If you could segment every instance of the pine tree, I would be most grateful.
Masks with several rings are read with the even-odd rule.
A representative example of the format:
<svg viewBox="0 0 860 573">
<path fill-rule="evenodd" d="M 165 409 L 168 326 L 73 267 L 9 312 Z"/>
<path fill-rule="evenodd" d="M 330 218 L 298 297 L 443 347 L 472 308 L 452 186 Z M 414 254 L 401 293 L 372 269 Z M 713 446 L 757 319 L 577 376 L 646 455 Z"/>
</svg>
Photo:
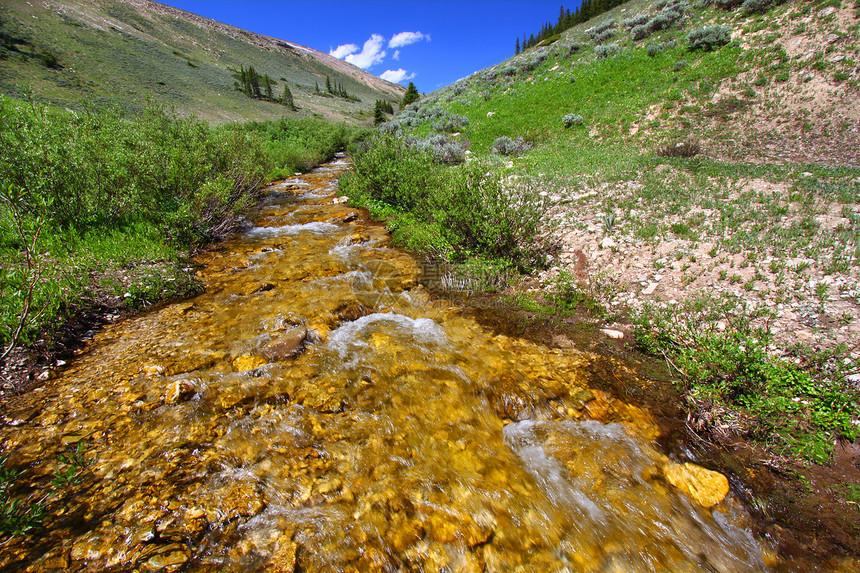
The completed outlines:
<svg viewBox="0 0 860 573">
<path fill-rule="evenodd" d="M 329 76 L 326 76 L 326 89 L 328 93 L 332 94 L 333 92 L 332 87 L 331 80 Z"/>
<path fill-rule="evenodd" d="M 519 38 L 516 39 L 515 50 L 515 55 L 518 55 L 520 52 L 520 43 Z"/>
<path fill-rule="evenodd" d="M 413 82 L 410 82 L 404 95 L 401 105 L 401 109 L 407 106 L 416 101 L 421 97 L 415 86 Z"/>
<path fill-rule="evenodd" d="M 318 81 L 316 82 L 315 83 L 315 93 L 318 94 L 320 93 L 320 90 Z"/>
<path fill-rule="evenodd" d="M 245 95 L 249 97 L 252 95 L 251 90 L 251 86 L 249 78 L 249 74 L 247 70 L 245 70 L 244 66 L 240 66 L 240 74 L 241 90 Z"/>
<path fill-rule="evenodd" d="M 266 98 L 269 100 L 274 101 L 274 99 L 271 79 L 270 79 L 268 75 L 263 75 L 263 83 L 265 90 L 266 94 Z"/>
<path fill-rule="evenodd" d="M 297 111 L 292 93 L 288 86 L 285 83 L 284 91 L 280 101 L 281 104 L 289 108 L 294 111 Z"/>
<path fill-rule="evenodd" d="M 375 126 L 385 122 L 386 120 L 383 109 L 383 102 L 377 99 L 374 111 L 374 120 Z"/>
<path fill-rule="evenodd" d="M 260 84 L 260 80 L 259 76 L 253 67 L 254 66 L 249 66 L 247 71 L 248 85 L 248 94 L 252 97 L 261 97 L 262 94 Z"/>
</svg>

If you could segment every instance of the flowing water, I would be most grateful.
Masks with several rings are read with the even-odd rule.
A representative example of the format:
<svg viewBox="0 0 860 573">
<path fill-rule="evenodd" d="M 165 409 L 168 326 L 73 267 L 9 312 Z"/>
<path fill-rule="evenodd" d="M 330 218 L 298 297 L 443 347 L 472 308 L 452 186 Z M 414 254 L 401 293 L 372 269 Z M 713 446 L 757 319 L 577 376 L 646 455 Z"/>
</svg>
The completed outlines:
<svg viewBox="0 0 860 573">
<path fill-rule="evenodd" d="M 574 350 L 555 350 L 485 331 L 453 304 L 432 299 L 417 281 L 420 266 L 410 257 L 389 247 L 386 233 L 337 201 L 336 179 L 349 167 L 343 158 L 310 174 L 276 184 L 254 228 L 198 259 L 206 294 L 106 328 L 62 375 L 31 396 L 36 402 L 16 413 L 0 432 L 7 454 L 39 488 L 30 499 L 46 493 L 78 444 L 88 465 L 50 508 L 44 532 L 0 547 L 0 568 L 43 570 L 322 571 L 768 571 L 768 554 L 746 529 L 745 516 L 731 496 L 723 501 L 725 478 L 694 466 L 673 463 L 655 446 L 656 428 L 646 412 L 585 386 L 591 357 Z"/>
</svg>

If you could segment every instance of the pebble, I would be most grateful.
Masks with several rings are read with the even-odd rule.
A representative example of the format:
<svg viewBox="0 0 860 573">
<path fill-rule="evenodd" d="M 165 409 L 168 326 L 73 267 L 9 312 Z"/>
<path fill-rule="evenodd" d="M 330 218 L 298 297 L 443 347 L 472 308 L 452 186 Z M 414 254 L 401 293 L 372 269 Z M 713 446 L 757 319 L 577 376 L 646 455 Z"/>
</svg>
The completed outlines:
<svg viewBox="0 0 860 573">
<path fill-rule="evenodd" d="M 610 329 L 600 329 L 600 333 L 601 332 L 608 337 L 614 339 L 623 339 L 625 334 L 621 331 Z"/>
</svg>

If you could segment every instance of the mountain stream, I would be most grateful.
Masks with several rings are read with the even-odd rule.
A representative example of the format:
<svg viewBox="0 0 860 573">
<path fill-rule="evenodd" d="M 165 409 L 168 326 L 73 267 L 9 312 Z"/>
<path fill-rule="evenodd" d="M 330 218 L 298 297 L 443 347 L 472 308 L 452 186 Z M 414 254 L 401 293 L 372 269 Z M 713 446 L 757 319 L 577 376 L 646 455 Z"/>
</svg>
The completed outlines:
<svg viewBox="0 0 860 573">
<path fill-rule="evenodd" d="M 340 571 L 513 572 L 764 571 L 773 566 L 772 552 L 749 533 L 749 519 L 728 491 L 726 477 L 695 465 L 672 461 L 656 444 L 657 428 L 647 412 L 587 386 L 585 373 L 594 357 L 573 349 L 553 349 L 484 330 L 451 302 L 435 299 L 419 283 L 419 263 L 389 245 L 387 233 L 338 200 L 336 180 L 349 166 L 343 157 L 309 174 L 274 184 L 254 227 L 197 259 L 206 294 L 106 327 L 62 374 L 31 395 L 31 405 L 11 414 L 0 433 L 5 452 L 36 486 L 29 497 L 44 495 L 76 450 L 85 462 L 59 502 L 50 501 L 44 529 L 25 541 L 18 537 L 0 547 L 0 569 L 43 571 L 214 571 L 331 572 Z"/>
</svg>

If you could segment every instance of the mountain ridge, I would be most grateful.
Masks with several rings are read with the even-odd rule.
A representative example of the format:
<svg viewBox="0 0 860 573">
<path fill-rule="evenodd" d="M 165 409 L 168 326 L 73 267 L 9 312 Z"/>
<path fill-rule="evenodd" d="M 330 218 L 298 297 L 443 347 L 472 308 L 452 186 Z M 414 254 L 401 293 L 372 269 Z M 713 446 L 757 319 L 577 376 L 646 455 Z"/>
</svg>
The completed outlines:
<svg viewBox="0 0 860 573">
<path fill-rule="evenodd" d="M 196 115 L 214 122 L 272 119 L 286 115 L 319 117 L 352 123 L 372 122 L 375 100 L 399 101 L 405 89 L 327 54 L 293 42 L 256 33 L 149 0 L 74 0 L 64 1 L 44 0 L 30 3 L 19 1 L 7 3 L 0 15 L 31 43 L 24 49 L 0 59 L 0 91 L 20 98 L 23 94 L 22 83 L 30 86 L 36 96 L 53 105 L 79 107 L 78 100 L 91 99 L 115 103 L 132 112 L 139 110 L 147 99 L 175 108 L 179 113 Z M 289 85 L 300 111 L 290 115 L 282 105 L 247 98 L 233 88 L 233 73 L 241 67 L 252 66 L 277 81 L 278 94 Z M 315 92 L 328 78 L 362 101 L 354 102 Z M 41 53 L 55 54 L 57 67 L 45 69 L 35 56 Z"/>
</svg>

